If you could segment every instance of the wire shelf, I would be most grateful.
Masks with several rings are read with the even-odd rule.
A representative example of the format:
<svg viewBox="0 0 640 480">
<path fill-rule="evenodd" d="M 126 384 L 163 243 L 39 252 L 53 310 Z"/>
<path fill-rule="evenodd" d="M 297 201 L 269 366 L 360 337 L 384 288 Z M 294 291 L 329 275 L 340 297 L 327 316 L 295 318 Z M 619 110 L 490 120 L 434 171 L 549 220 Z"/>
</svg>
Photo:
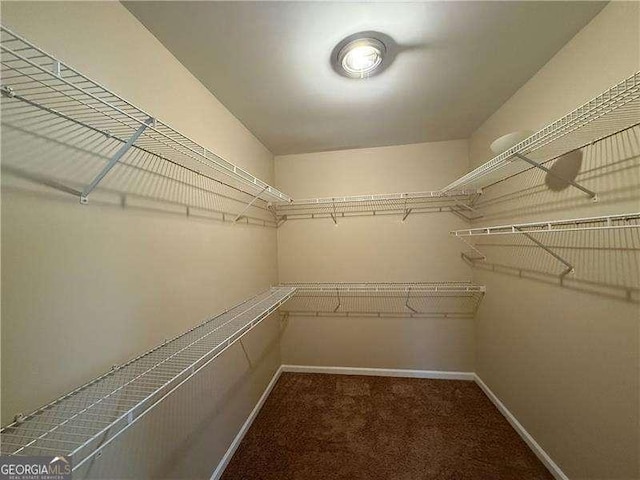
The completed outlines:
<svg viewBox="0 0 640 480">
<path fill-rule="evenodd" d="M 516 156 L 518 153 L 540 164 L 551 161 L 573 151 L 640 124 L 640 71 L 580 107 L 535 133 L 526 139 L 448 185 L 442 190 L 449 191 L 465 188 L 482 188 L 534 167 Z"/>
<path fill-rule="evenodd" d="M 290 197 L 237 166 L 229 162 L 140 109 L 34 45 L 5 27 L 0 25 L 0 55 L 3 101 L 21 102 L 25 107 L 39 110 L 85 127 L 123 145 L 133 139 L 132 146 L 160 158 L 231 185 L 265 201 L 290 201 Z"/>
<path fill-rule="evenodd" d="M 480 193 L 478 190 L 462 190 L 449 192 L 435 191 L 382 194 L 351 196 L 315 198 L 295 200 L 288 202 L 278 202 L 273 204 L 276 215 L 281 219 L 297 219 L 332 218 L 335 222 L 338 218 L 353 216 L 387 214 L 401 214 L 405 218 L 412 213 L 422 213 L 444 211 L 452 211 L 471 216 L 474 211 L 472 205 Z"/>
<path fill-rule="evenodd" d="M 549 221 L 474 228 L 454 231 L 449 233 L 465 243 L 469 250 L 462 253 L 462 257 L 473 264 L 487 260 L 486 249 L 498 247 L 509 248 L 513 251 L 517 247 L 522 247 L 521 243 L 479 244 L 470 242 L 470 237 L 489 237 L 513 235 L 527 238 L 522 241 L 534 248 L 539 247 L 548 254 L 547 259 L 562 265 L 563 270 L 559 273 L 560 279 L 575 271 L 574 262 L 566 255 L 582 244 L 573 237 L 569 243 L 552 242 L 549 236 L 557 236 L 558 234 L 573 235 L 589 234 L 587 244 L 580 248 L 586 248 L 590 247 L 596 249 L 603 255 L 609 250 L 612 254 L 624 252 L 633 253 L 629 247 L 615 240 L 630 240 L 622 233 L 634 229 L 640 229 L 640 213 L 629 213 L 601 216 Z M 616 231 L 621 233 L 618 237 L 604 236 L 607 231 Z M 615 257 L 608 257 L 604 264 L 612 264 L 617 263 Z M 527 254 L 532 258 L 522 259 L 519 263 L 533 259 L 533 255 Z M 582 268 L 590 269 L 588 264 Z"/>
<path fill-rule="evenodd" d="M 356 316 L 377 317 L 422 317 L 473 318 L 485 292 L 485 287 L 465 282 L 419 282 L 417 283 L 285 283 L 284 286 L 295 287 L 296 293 L 288 303 L 279 309 L 282 313 L 290 315 L 333 316 L 350 317 Z"/>
<path fill-rule="evenodd" d="M 105 135 L 86 126 L 5 96 L 0 103 L 2 122 L 2 171 L 9 176 L 27 180 L 36 184 L 49 186 L 80 197 L 84 188 L 92 181 L 122 144 L 123 140 Z M 114 165 L 100 184 L 100 200 L 111 199 L 129 207 L 145 202 L 151 208 L 168 209 L 173 212 L 180 211 L 190 215 L 231 222 L 242 212 L 242 223 L 273 227 L 277 226 L 272 213 L 262 202 L 255 202 L 249 209 L 245 208 L 255 197 L 226 183 L 178 164 L 170 162 L 142 149 L 132 148 Z M 4 187 L 12 186 L 10 181 Z"/>
<path fill-rule="evenodd" d="M 91 458 L 162 400 L 207 365 L 291 297 L 295 291 L 294 287 L 281 286 L 272 288 L 234 307 L 120 366 L 116 366 L 108 373 L 86 384 L 7 426 L 0 430 L 0 451 L 2 455 L 63 455 L 72 457 L 74 470 Z"/>
<path fill-rule="evenodd" d="M 629 213 L 627 214 L 622 214 L 572 219 L 505 225 L 458 230 L 450 232 L 453 236 L 478 236 L 495 235 L 537 233 L 558 233 L 580 231 L 634 228 L 640 228 L 640 213 Z"/>
</svg>

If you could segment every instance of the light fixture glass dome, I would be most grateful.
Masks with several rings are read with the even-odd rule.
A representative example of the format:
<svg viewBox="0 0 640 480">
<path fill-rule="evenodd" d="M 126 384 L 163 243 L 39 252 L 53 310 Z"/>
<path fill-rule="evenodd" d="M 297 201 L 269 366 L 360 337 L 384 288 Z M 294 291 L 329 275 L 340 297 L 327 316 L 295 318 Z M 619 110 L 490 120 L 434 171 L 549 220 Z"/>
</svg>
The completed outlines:
<svg viewBox="0 0 640 480">
<path fill-rule="evenodd" d="M 342 47 L 338 54 L 338 63 L 343 70 L 346 76 L 354 78 L 365 78 L 371 76 L 379 71 L 382 64 L 384 55 L 386 51 L 384 44 L 380 41 L 374 38 L 359 38 L 349 42 Z"/>
</svg>

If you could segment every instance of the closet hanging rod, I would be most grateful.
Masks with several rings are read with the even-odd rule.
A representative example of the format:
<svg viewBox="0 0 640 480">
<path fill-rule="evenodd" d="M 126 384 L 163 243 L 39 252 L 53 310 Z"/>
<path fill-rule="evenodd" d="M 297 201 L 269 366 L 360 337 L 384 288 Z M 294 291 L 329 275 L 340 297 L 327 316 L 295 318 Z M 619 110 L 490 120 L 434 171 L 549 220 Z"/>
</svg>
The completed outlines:
<svg viewBox="0 0 640 480">
<path fill-rule="evenodd" d="M 2 67 L 2 91 L 4 97 L 18 101 L 24 99 L 51 112 L 56 112 L 90 125 L 101 131 L 110 131 L 120 138 L 131 138 L 135 131 L 144 126 L 144 130 L 135 140 L 135 144 L 150 151 L 158 156 L 192 168 L 194 163 L 207 167 L 251 189 L 246 193 L 254 194 L 263 190 L 260 197 L 266 201 L 291 201 L 290 197 L 262 181 L 245 170 L 229 162 L 157 119 L 149 125 L 148 118 L 155 118 L 111 91 L 72 68 L 0 24 L 0 56 Z"/>
<path fill-rule="evenodd" d="M 73 471 L 80 467 L 182 385 L 294 295 L 295 287 L 273 287 L 235 306 L 122 365 L 115 366 L 108 372 L 50 403 L 27 415 L 18 414 L 14 422 L 0 430 L 0 451 L 2 455 L 45 455 L 53 453 L 73 458 Z"/>
</svg>

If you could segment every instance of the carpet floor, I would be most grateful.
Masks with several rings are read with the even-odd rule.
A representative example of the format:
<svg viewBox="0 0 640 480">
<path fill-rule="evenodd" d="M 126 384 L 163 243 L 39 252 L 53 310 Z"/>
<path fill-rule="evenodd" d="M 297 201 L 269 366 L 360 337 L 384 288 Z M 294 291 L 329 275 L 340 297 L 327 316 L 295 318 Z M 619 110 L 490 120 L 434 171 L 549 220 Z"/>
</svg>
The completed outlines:
<svg viewBox="0 0 640 480">
<path fill-rule="evenodd" d="M 457 480 L 554 480 L 551 475 L 477 385 L 470 381 L 291 373 L 283 373 L 226 469 L 222 480 L 298 480 L 359 479 L 412 480 L 416 479 Z"/>
</svg>

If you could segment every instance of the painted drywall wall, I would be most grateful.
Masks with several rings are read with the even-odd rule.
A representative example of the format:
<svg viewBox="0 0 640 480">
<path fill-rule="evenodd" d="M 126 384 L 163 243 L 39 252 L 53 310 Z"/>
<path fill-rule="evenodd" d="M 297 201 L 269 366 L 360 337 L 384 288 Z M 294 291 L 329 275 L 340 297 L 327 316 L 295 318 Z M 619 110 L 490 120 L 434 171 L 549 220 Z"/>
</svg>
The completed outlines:
<svg viewBox="0 0 640 480">
<path fill-rule="evenodd" d="M 488 291 L 477 317 L 476 371 L 570 479 L 640 479 L 639 462 L 640 377 L 639 364 L 640 312 L 640 237 L 635 230 L 538 236 L 575 265 L 575 273 L 568 275 L 561 286 L 558 275 L 563 266 L 524 238 L 477 239 L 488 260 L 474 270 L 474 282 L 486 284 Z M 640 4 L 633 2 L 612 2 L 501 108 L 480 127 L 470 140 L 471 161 L 473 166 L 490 159 L 489 144 L 499 136 L 518 129 L 538 129 L 640 70 Z M 581 192 L 570 187 L 554 192 L 546 186 L 544 174 L 534 170 L 486 189 L 478 205 L 486 217 L 477 224 L 495 225 L 640 211 L 640 132 L 638 127 L 585 148 L 578 180 L 599 194 L 599 202 L 593 203 Z"/>
<path fill-rule="evenodd" d="M 403 223 L 401 214 L 339 218 L 336 226 L 330 218 L 287 220 L 278 230 L 278 254 L 280 282 L 368 282 L 469 281 L 469 267 L 457 261 L 460 246 L 448 236 L 449 230 L 463 227 L 466 223 L 450 212 L 435 213 L 411 214 Z M 310 318 L 290 316 L 283 335 L 282 350 L 283 363 L 291 364 L 474 371 L 474 323 L 469 319 L 335 318 Z M 465 171 L 468 160 L 468 146 L 466 141 L 443 142 L 276 157 L 276 184 L 296 198 L 438 190 Z"/>
<path fill-rule="evenodd" d="M 26 413 L 119 364 L 277 282 L 275 229 L 225 223 L 201 216 L 187 215 L 183 204 L 162 193 L 173 188 L 171 183 L 152 174 L 143 174 L 134 181 L 155 194 L 136 199 L 100 190 L 91 195 L 89 205 L 82 206 L 76 197 L 3 170 L 2 211 L 2 423 L 7 425 L 18 411 Z M 273 178 L 273 156 L 118 2 L 18 2 L 2 4 L 3 24 L 229 160 L 270 182 Z M 251 363 L 237 344 L 125 435 L 78 476 L 118 478 L 209 477 L 280 363 L 278 318 L 272 317 L 248 336 L 245 343 Z M 28 149 L 39 141 L 15 142 L 15 130 L 3 125 L 3 165 L 44 165 L 53 161 L 71 173 L 84 171 L 75 152 L 46 141 L 40 154 Z M 202 191 L 182 185 L 180 196 L 202 195 Z M 108 175 L 105 185 L 115 177 Z"/>
</svg>

